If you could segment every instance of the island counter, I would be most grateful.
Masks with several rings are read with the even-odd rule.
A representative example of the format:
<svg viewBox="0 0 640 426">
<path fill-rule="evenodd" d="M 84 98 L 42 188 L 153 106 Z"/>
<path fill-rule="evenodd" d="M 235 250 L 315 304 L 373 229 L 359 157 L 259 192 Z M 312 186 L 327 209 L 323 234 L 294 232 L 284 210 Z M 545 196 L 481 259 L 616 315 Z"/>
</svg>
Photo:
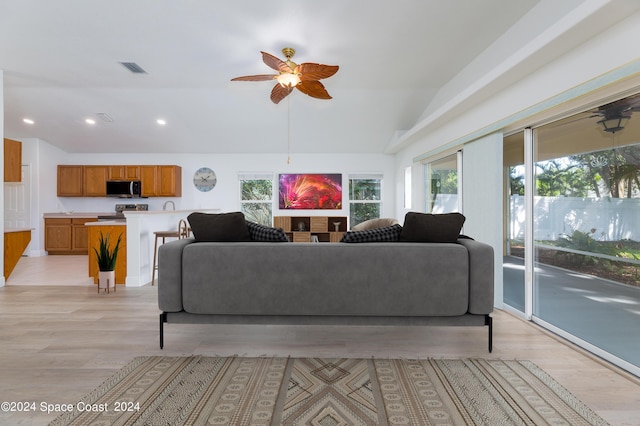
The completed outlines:
<svg viewBox="0 0 640 426">
<path fill-rule="evenodd" d="M 221 209 L 192 209 L 188 210 L 169 210 L 147 211 L 123 211 L 126 220 L 127 252 L 127 265 L 126 286 L 137 287 L 151 283 L 154 251 L 154 232 L 161 231 L 177 231 L 180 219 L 186 220 L 187 216 L 193 212 L 214 213 L 219 213 Z"/>
<path fill-rule="evenodd" d="M 88 275 L 93 278 L 94 284 L 98 284 L 99 278 L 99 270 L 97 262 L 97 257 L 94 248 L 99 250 L 100 242 L 100 235 L 109 238 L 109 248 L 112 250 L 120 236 L 121 238 L 115 269 L 115 284 L 125 284 L 127 275 L 127 248 L 126 223 L 123 221 L 102 221 L 98 222 L 92 222 L 86 224 L 88 231 Z"/>
<path fill-rule="evenodd" d="M 4 280 L 8 279 L 29 244 L 31 240 L 31 228 L 24 228 L 10 229 L 8 228 L 4 230 Z"/>
</svg>

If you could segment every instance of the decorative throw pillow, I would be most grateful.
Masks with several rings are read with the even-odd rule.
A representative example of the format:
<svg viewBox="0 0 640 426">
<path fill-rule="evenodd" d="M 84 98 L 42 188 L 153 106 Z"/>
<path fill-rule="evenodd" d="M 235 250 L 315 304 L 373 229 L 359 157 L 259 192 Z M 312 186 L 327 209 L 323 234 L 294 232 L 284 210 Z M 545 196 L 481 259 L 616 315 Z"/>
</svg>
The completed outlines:
<svg viewBox="0 0 640 426">
<path fill-rule="evenodd" d="M 461 213 L 429 214 L 413 212 L 407 212 L 400 237 L 400 241 L 407 242 L 424 242 L 447 243 L 455 243 L 457 240 L 466 218 Z"/>
<path fill-rule="evenodd" d="M 246 221 L 243 213 L 239 212 L 216 214 L 194 212 L 187 217 L 196 242 L 230 242 L 251 241 Z"/>
<path fill-rule="evenodd" d="M 385 242 L 395 242 L 399 241 L 399 238 L 402 231 L 402 226 L 396 224 L 391 226 L 360 231 L 349 231 L 344 234 L 340 242 L 347 243 Z"/>
<path fill-rule="evenodd" d="M 360 223 L 352 227 L 351 231 L 362 231 L 372 229 L 380 228 L 389 227 L 396 224 L 400 224 L 398 220 L 394 218 L 378 218 L 376 219 L 371 219 Z"/>
<path fill-rule="evenodd" d="M 276 228 L 263 225 L 250 221 L 246 221 L 246 222 L 251 240 L 255 241 L 268 242 L 290 242 L 286 235 L 282 228 Z"/>
</svg>

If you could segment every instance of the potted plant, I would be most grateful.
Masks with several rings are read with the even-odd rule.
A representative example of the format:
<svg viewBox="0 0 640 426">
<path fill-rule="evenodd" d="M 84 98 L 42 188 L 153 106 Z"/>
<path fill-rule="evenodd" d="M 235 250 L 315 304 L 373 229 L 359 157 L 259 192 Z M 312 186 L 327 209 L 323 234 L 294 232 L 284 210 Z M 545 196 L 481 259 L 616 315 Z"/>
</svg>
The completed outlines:
<svg viewBox="0 0 640 426">
<path fill-rule="evenodd" d="M 92 247 L 96 254 L 99 272 L 98 292 L 102 289 L 106 289 L 108 293 L 112 286 L 115 292 L 115 269 L 118 252 L 122 236 L 122 234 L 120 234 L 113 248 L 110 248 L 109 233 L 105 238 L 101 231 L 100 233 L 99 248 Z"/>
</svg>

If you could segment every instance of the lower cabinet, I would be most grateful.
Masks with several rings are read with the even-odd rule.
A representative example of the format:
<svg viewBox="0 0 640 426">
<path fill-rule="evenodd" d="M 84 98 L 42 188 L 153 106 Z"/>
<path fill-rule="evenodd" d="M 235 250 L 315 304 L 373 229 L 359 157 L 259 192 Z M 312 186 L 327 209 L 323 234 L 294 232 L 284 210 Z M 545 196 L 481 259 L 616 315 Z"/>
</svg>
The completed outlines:
<svg viewBox="0 0 640 426">
<path fill-rule="evenodd" d="M 45 218 L 45 250 L 51 255 L 69 255 L 88 254 L 88 231 L 85 224 L 89 222 L 95 222 L 98 218 Z"/>
</svg>

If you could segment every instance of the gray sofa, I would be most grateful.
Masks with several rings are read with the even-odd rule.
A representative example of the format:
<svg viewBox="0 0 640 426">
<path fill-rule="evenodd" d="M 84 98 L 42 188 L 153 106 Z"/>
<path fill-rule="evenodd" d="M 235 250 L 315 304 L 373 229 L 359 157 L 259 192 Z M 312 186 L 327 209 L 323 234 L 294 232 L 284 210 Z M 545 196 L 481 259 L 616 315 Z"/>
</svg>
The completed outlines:
<svg viewBox="0 0 640 426">
<path fill-rule="evenodd" d="M 491 246 L 471 239 L 458 239 L 457 243 L 427 243 L 385 242 L 353 244 L 250 242 L 197 242 L 193 239 L 181 239 L 162 245 L 159 249 L 158 294 L 160 313 L 160 348 L 164 345 L 164 323 L 298 324 L 309 325 L 431 325 L 489 326 L 489 353 L 492 349 L 492 319 L 494 284 L 494 254 Z"/>
</svg>

